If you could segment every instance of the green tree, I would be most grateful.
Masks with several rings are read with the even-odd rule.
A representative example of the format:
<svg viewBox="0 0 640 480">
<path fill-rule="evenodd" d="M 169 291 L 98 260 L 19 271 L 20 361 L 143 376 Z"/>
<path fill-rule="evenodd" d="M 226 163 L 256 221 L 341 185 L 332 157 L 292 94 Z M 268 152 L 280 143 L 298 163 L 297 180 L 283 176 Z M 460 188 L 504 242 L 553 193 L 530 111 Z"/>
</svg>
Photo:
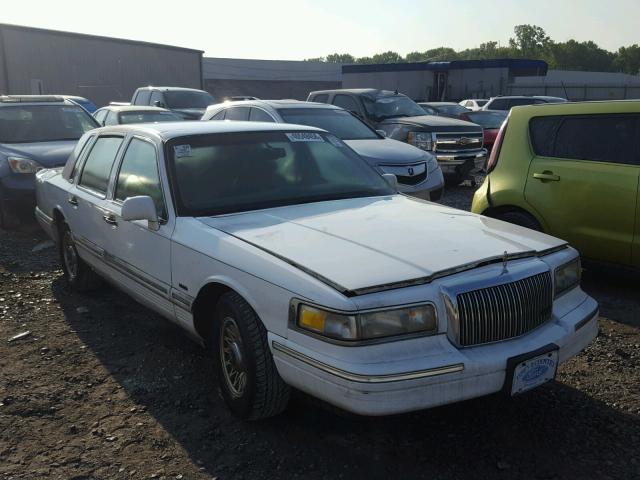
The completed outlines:
<svg viewBox="0 0 640 480">
<path fill-rule="evenodd" d="M 621 47 L 617 52 L 614 64 L 617 70 L 626 73 L 636 75 L 640 75 L 640 46 L 637 44 L 626 47 Z"/>
<path fill-rule="evenodd" d="M 567 70 L 596 71 L 615 71 L 614 61 L 615 54 L 601 48 L 592 41 L 581 42 L 571 39 L 566 42 L 555 43 L 549 47 L 550 55 L 548 58 L 548 62 L 551 68 Z"/>
<path fill-rule="evenodd" d="M 522 57 L 537 58 L 544 56 L 547 52 L 552 43 L 552 41 L 543 28 L 535 25 L 523 24 L 514 27 L 515 38 L 510 38 L 509 43 L 510 47 Z"/>
<path fill-rule="evenodd" d="M 331 63 L 354 63 L 357 61 L 353 55 L 346 53 L 339 54 L 339 53 L 328 54 L 325 60 L 326 62 Z"/>
<path fill-rule="evenodd" d="M 402 63 L 405 61 L 403 57 L 397 53 L 392 51 L 388 51 L 378 54 L 376 54 L 372 57 L 373 63 L 381 64 L 396 63 Z"/>
<path fill-rule="evenodd" d="M 433 61 L 447 61 L 454 60 L 458 58 L 458 53 L 454 49 L 447 47 L 441 47 L 432 49 L 422 52 L 412 52 L 406 55 L 405 61 L 410 62 Z"/>
</svg>

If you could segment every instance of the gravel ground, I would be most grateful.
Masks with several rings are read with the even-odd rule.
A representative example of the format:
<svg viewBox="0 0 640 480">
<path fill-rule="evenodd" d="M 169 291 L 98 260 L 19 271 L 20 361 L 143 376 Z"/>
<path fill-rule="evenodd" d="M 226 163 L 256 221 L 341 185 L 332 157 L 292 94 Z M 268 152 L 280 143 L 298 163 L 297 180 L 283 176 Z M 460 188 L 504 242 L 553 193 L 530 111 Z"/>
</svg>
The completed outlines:
<svg viewBox="0 0 640 480">
<path fill-rule="evenodd" d="M 640 479 L 640 308 L 638 278 L 609 271 L 586 270 L 585 287 L 601 304 L 603 317 L 598 338 L 586 351 L 559 369 L 558 380 L 513 400 L 497 395 L 417 413 L 385 418 L 365 418 L 340 415 L 299 394 L 282 416 L 262 422 L 243 423 L 230 416 L 215 389 L 210 359 L 202 349 L 182 335 L 178 329 L 110 287 L 89 296 L 72 293 L 64 284 L 55 251 L 35 229 L 32 233 L 0 233 L 0 479 L 98 479 L 163 478 L 170 479 L 372 478 L 489 479 Z M 448 191 L 443 202 L 468 209 L 473 187 L 457 187 Z M 27 330 L 30 334 L 8 343 L 7 339 Z"/>
</svg>

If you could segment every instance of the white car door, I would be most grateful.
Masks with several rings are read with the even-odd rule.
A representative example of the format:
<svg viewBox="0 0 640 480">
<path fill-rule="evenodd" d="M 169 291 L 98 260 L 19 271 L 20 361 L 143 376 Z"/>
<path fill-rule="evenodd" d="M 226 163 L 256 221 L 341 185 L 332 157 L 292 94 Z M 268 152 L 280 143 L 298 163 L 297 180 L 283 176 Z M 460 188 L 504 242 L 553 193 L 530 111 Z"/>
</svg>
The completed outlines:
<svg viewBox="0 0 640 480">
<path fill-rule="evenodd" d="M 143 303 L 167 317 L 174 318 L 174 309 L 171 299 L 171 238 L 175 221 L 173 213 L 168 207 L 165 194 L 165 187 L 162 183 L 159 166 L 161 150 L 153 141 L 133 135 L 129 140 L 119 165 L 114 171 L 114 181 L 105 208 L 113 225 L 107 234 L 105 251 L 111 267 L 118 272 L 121 281 L 126 287 L 127 291 Z M 157 230 L 150 227 L 147 221 L 124 221 L 121 216 L 122 205 L 127 197 L 147 195 L 153 199 L 156 205 L 158 216 L 161 220 Z"/>
<path fill-rule="evenodd" d="M 69 189 L 67 200 L 69 207 L 65 209 L 66 219 L 72 233 L 80 255 L 91 265 L 99 271 L 104 272 L 105 266 L 105 241 L 112 227 L 105 216 L 105 208 L 110 177 L 116 159 L 124 138 L 116 135 L 106 135 L 98 137 L 91 147 L 77 177 L 76 183 Z"/>
</svg>

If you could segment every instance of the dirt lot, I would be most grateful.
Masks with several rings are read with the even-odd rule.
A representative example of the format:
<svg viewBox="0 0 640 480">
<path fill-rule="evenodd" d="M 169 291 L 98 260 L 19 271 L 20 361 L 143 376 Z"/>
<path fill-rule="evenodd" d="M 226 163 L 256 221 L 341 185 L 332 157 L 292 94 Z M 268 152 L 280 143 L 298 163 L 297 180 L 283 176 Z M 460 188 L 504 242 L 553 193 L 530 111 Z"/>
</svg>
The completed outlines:
<svg viewBox="0 0 640 480">
<path fill-rule="evenodd" d="M 0 479 L 103 479 L 107 478 L 260 479 L 280 478 L 579 479 L 640 479 L 640 287 L 638 278 L 618 272 L 586 270 L 584 286 L 601 303 L 603 318 L 597 341 L 585 352 L 561 368 L 557 381 L 516 399 L 494 396 L 413 414 L 387 418 L 346 417 L 324 409 L 300 394 L 283 416 L 263 422 L 246 424 L 229 416 L 215 389 L 210 359 L 202 349 L 182 335 L 178 329 L 110 287 L 92 295 L 78 295 L 65 288 L 54 248 L 40 250 L 44 237 L 35 230 L 31 233 L 0 233 Z M 444 202 L 467 209 L 472 187 L 460 187 L 448 193 Z M 8 338 L 27 330 L 30 334 L 8 343 Z"/>
</svg>

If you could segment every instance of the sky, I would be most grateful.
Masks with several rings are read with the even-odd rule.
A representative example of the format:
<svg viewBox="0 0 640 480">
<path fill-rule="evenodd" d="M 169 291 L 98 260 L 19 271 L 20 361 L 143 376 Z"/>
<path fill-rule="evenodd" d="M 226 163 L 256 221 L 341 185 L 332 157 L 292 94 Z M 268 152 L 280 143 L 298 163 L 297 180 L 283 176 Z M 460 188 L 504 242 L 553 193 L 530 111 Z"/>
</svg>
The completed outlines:
<svg viewBox="0 0 640 480">
<path fill-rule="evenodd" d="M 217 57 L 295 60 L 324 56 L 331 53 L 350 53 L 358 57 L 392 50 L 402 54 L 444 46 L 460 49 L 475 47 L 484 42 L 494 40 L 505 46 L 513 33 L 513 26 L 524 23 L 540 25 L 554 41 L 565 41 L 572 38 L 580 41 L 593 40 L 602 47 L 610 50 L 640 42 L 640 0 L 374 0 L 255 0 L 209 1 L 193 0 L 169 1 L 165 0 L 111 0 L 100 2 L 73 0 L 32 0 L 26 3 L 16 0 L 0 0 L 0 22 L 44 28 L 162 43 L 204 50 L 206 56 Z"/>
</svg>

